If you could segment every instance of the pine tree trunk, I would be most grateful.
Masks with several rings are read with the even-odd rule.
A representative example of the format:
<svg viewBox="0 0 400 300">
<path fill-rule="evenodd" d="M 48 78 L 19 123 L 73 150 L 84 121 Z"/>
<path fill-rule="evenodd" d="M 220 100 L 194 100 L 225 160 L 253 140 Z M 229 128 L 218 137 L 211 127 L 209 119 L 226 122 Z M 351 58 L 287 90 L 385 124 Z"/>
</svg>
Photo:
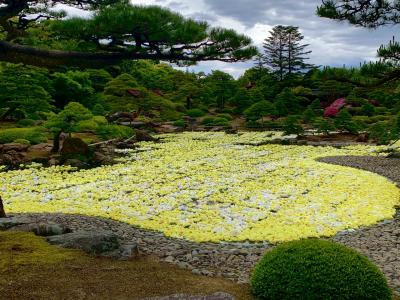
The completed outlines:
<svg viewBox="0 0 400 300">
<path fill-rule="evenodd" d="M 5 218 L 7 217 L 5 212 L 4 210 L 3 201 L 0 195 L 0 218 Z"/>
<path fill-rule="evenodd" d="M 62 131 L 59 131 L 54 134 L 53 147 L 51 151 L 51 152 L 56 153 L 58 153 L 60 149 L 60 138 Z"/>
<path fill-rule="evenodd" d="M 292 71 L 292 53 L 291 51 L 292 47 L 292 43 L 291 38 L 289 35 L 288 51 L 288 72 L 289 76 L 291 75 Z"/>
</svg>

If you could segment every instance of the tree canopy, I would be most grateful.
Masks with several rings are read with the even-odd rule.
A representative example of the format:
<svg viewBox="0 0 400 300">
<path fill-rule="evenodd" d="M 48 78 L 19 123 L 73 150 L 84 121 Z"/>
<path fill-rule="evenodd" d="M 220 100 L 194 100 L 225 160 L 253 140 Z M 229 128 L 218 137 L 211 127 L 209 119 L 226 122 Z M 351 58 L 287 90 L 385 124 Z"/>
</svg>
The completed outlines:
<svg viewBox="0 0 400 300">
<path fill-rule="evenodd" d="M 143 6 L 131 5 L 127 1 L 109 0 L 57 0 L 53 1 L 27 0 L 2 0 L 0 10 L 0 30 L 2 31 L 0 43 L 0 61 L 19 62 L 47 67 L 66 65 L 95 68 L 117 63 L 125 59 L 145 59 L 162 60 L 182 64 L 188 64 L 203 60 L 217 60 L 229 62 L 247 60 L 257 53 L 256 48 L 251 45 L 252 41 L 249 37 L 237 33 L 233 30 L 209 27 L 208 23 L 186 18 L 179 14 L 157 6 Z M 54 11 L 53 7 L 59 4 L 78 7 L 92 12 L 91 18 L 66 18 L 64 13 Z M 38 28 L 42 31 L 38 35 Z"/>
<path fill-rule="evenodd" d="M 400 0 L 323 0 L 322 5 L 318 7 L 317 12 L 319 16 L 342 21 L 347 21 L 354 25 L 356 25 L 371 28 L 375 28 L 384 25 L 389 25 L 398 24 L 400 21 Z"/>
</svg>

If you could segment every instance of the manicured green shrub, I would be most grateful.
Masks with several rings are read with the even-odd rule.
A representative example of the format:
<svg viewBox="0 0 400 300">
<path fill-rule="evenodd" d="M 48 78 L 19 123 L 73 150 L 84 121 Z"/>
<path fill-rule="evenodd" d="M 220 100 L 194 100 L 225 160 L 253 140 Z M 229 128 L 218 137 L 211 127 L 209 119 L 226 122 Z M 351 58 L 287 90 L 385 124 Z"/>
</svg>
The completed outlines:
<svg viewBox="0 0 400 300">
<path fill-rule="evenodd" d="M 376 114 L 381 115 L 382 113 L 382 115 L 387 113 L 389 111 L 388 108 L 384 107 L 375 107 Z"/>
<path fill-rule="evenodd" d="M 370 122 L 372 123 L 376 123 L 382 121 L 386 121 L 392 118 L 390 117 L 392 116 L 384 115 L 378 115 L 370 117 Z"/>
<path fill-rule="evenodd" d="M 367 116 L 354 116 L 353 119 L 353 121 L 362 123 L 367 124 L 371 124 L 371 118 Z"/>
<path fill-rule="evenodd" d="M 103 116 L 94 116 L 92 119 L 93 121 L 99 125 L 107 125 L 108 123 L 107 119 Z"/>
<path fill-rule="evenodd" d="M 44 128 L 40 127 L 34 127 L 32 128 L 12 128 L 0 130 L 0 143 L 10 143 L 16 140 L 20 140 L 21 139 L 29 141 L 32 144 L 37 144 L 42 143 L 47 141 L 47 138 L 46 133 Z"/>
<path fill-rule="evenodd" d="M 294 300 L 298 299 L 305 300 L 329 299 L 392 300 L 392 294 L 384 276 L 380 270 L 365 257 L 353 250 L 332 242 L 319 240 L 301 240 L 280 245 L 265 255 L 255 269 L 251 279 L 252 292 L 257 299 L 286 300 Z"/>
<path fill-rule="evenodd" d="M 201 117 L 205 115 L 205 112 L 203 110 L 199 109 L 190 109 L 192 110 L 188 110 L 186 114 L 189 116 L 193 118 Z"/>
<path fill-rule="evenodd" d="M 25 139 L 17 139 L 13 141 L 13 143 L 25 145 L 29 145 L 27 146 L 31 145 L 31 142 Z"/>
<path fill-rule="evenodd" d="M 300 97 L 297 96 L 293 94 L 289 88 L 285 88 L 275 99 L 274 104 L 276 111 L 277 115 L 282 117 L 286 116 L 290 114 L 295 114 L 299 112 L 300 112 L 301 108 L 300 103 Z"/>
<path fill-rule="evenodd" d="M 220 113 L 222 114 L 218 114 L 217 117 L 222 118 L 223 118 L 230 121 L 233 120 L 232 116 L 230 114 L 224 113 Z"/>
<path fill-rule="evenodd" d="M 332 131 L 334 131 L 336 128 L 334 124 L 331 120 L 331 119 L 321 117 L 314 120 L 313 127 L 318 131 L 316 132 L 321 133 L 327 135 Z"/>
<path fill-rule="evenodd" d="M 103 106 L 100 104 L 95 104 L 92 109 L 92 111 L 93 115 L 98 116 L 103 116 L 105 114 L 105 110 Z"/>
<path fill-rule="evenodd" d="M 313 122 L 317 117 L 316 113 L 314 111 L 310 105 L 304 112 L 303 114 L 303 118 L 304 122 L 305 122 L 309 124 Z"/>
<path fill-rule="evenodd" d="M 367 130 L 368 133 L 370 138 L 374 140 L 377 144 L 382 145 L 386 145 L 388 144 L 397 137 L 396 131 L 393 125 L 389 122 L 385 121 L 381 121 L 374 124 Z"/>
<path fill-rule="evenodd" d="M 230 126 L 230 121 L 224 118 L 216 117 L 207 117 L 203 119 L 202 123 L 203 125 L 212 126 Z"/>
<path fill-rule="evenodd" d="M 182 103 L 174 103 L 175 109 L 177 112 L 184 113 L 186 112 L 186 108 L 184 104 Z"/>
<path fill-rule="evenodd" d="M 83 120 L 78 122 L 74 127 L 73 131 L 76 132 L 94 132 L 98 128 L 99 124 L 94 121 L 93 119 L 88 119 L 90 120 Z"/>
<path fill-rule="evenodd" d="M 337 115 L 334 122 L 337 129 L 350 132 L 351 133 L 357 133 L 360 129 L 360 128 L 357 123 L 354 122 L 351 115 L 346 109 L 342 109 Z"/>
<path fill-rule="evenodd" d="M 134 132 L 132 128 L 126 126 L 116 125 L 100 125 L 96 130 L 96 134 L 105 140 L 117 138 L 128 138 L 134 135 Z"/>
<path fill-rule="evenodd" d="M 178 127 L 182 127 L 182 128 L 186 127 L 186 124 L 184 120 L 178 120 L 174 122 L 173 125 Z"/>
<path fill-rule="evenodd" d="M 304 130 L 299 121 L 300 119 L 300 117 L 296 116 L 292 115 L 294 116 L 289 116 L 284 119 L 282 125 L 283 123 L 283 128 L 284 134 L 288 135 L 293 134 L 300 134 L 304 133 Z"/>
<path fill-rule="evenodd" d="M 233 109 L 227 108 L 225 108 L 219 111 L 224 114 L 229 114 L 233 113 Z"/>
<path fill-rule="evenodd" d="M 262 128 L 263 126 L 262 124 L 257 121 L 252 120 L 248 120 L 246 123 L 246 127 L 249 128 Z"/>
<path fill-rule="evenodd" d="M 274 106 L 271 102 L 264 100 L 255 103 L 244 111 L 244 114 L 247 120 L 251 120 L 255 121 L 265 116 L 270 115 L 276 115 L 276 111 Z"/>
<path fill-rule="evenodd" d="M 31 119 L 23 119 L 19 120 L 17 124 L 19 125 L 17 126 L 26 127 L 31 127 L 36 125 L 36 121 Z"/>
<path fill-rule="evenodd" d="M 317 110 L 322 109 L 320 100 L 319 99 L 315 99 L 310 105 L 310 106 L 313 110 Z"/>
<path fill-rule="evenodd" d="M 354 95 L 350 95 L 346 97 L 346 103 L 351 105 L 359 107 L 364 105 L 369 102 L 365 99 L 360 97 L 358 97 Z"/>
<path fill-rule="evenodd" d="M 361 112 L 362 114 L 367 116 L 371 116 L 375 115 L 376 111 L 375 112 L 375 108 L 372 104 L 368 103 L 365 103 L 361 108 Z"/>
</svg>

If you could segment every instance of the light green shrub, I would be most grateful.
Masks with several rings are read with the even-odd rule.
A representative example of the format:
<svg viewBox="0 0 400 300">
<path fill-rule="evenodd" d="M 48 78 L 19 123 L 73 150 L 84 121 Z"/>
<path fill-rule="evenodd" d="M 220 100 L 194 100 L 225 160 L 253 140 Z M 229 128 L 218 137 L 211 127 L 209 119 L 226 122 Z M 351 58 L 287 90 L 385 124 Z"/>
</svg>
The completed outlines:
<svg viewBox="0 0 400 300">
<path fill-rule="evenodd" d="M 203 110 L 199 109 L 190 109 L 192 110 L 188 110 L 186 114 L 189 116 L 193 118 L 201 117 L 205 115 L 205 112 Z"/>
<path fill-rule="evenodd" d="M 216 117 L 207 117 L 203 119 L 202 123 L 203 125 L 212 126 L 230 126 L 230 121 L 224 118 Z"/>
<path fill-rule="evenodd" d="M 47 141 L 47 138 L 45 129 L 41 127 L 34 127 L 32 128 L 14 128 L 4 129 L 0 130 L 0 143 L 10 143 L 16 140 L 21 140 L 21 139 L 29 141 L 32 144 L 37 144 L 42 143 Z"/>
<path fill-rule="evenodd" d="M 128 138 L 134 135 L 134 132 L 132 128 L 126 126 L 116 125 L 100 125 L 96 130 L 96 134 L 105 140 L 117 138 Z"/>
<path fill-rule="evenodd" d="M 28 140 L 24 139 L 17 139 L 12 142 L 18 144 L 26 145 L 30 146 L 31 144 L 32 143 Z"/>
</svg>

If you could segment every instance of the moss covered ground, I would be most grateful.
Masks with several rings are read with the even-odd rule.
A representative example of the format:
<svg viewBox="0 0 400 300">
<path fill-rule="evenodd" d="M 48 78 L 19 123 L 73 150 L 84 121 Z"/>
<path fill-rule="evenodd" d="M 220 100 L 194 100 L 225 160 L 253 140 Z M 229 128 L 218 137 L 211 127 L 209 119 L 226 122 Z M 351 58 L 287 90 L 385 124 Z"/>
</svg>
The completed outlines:
<svg viewBox="0 0 400 300">
<path fill-rule="evenodd" d="M 195 275 L 190 272 L 165 263 L 158 262 L 155 258 L 145 257 L 132 261 L 119 261 L 101 258 L 90 257 L 80 251 L 63 249 L 50 245 L 42 238 L 29 233 L 11 232 L 0 232 L 0 299 L 93 299 L 136 299 L 180 293 L 199 294 L 210 294 L 216 292 L 227 292 L 239 299 L 251 299 L 248 286 L 236 284 L 230 281 Z"/>
</svg>

